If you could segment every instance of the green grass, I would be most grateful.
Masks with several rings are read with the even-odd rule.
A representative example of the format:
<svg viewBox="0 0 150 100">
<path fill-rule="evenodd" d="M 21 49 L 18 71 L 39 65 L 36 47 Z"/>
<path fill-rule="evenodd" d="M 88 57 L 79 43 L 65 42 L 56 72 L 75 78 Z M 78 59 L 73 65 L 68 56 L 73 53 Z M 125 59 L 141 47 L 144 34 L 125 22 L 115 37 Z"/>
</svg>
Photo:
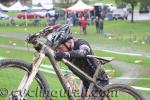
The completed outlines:
<svg viewBox="0 0 150 100">
<path fill-rule="evenodd" d="M 13 58 L 21 59 L 29 62 L 32 62 L 32 58 L 34 57 L 34 53 L 21 51 L 20 50 L 12 49 L 8 49 L 10 48 L 6 49 L 2 48 L 0 50 L 0 57 Z M 106 64 L 104 68 L 110 70 L 116 70 L 115 71 L 113 78 L 114 77 L 121 76 L 122 72 L 119 70 L 114 68 L 112 69 L 112 67 L 111 66 L 107 64 L 107 66 Z M 42 64 L 50 64 L 49 60 L 47 59 L 45 59 Z M 63 69 L 67 69 L 64 64 L 60 63 L 60 64 L 62 68 Z"/>
<path fill-rule="evenodd" d="M 22 40 L 15 39 L 11 38 L 8 38 L 0 37 L 0 44 L 3 45 L 12 45 L 21 46 L 25 46 L 26 44 L 26 42 Z"/>
<path fill-rule="evenodd" d="M 150 61 L 149 63 L 150 58 L 144 57 L 134 56 L 124 55 L 112 53 L 103 51 L 95 50 L 96 51 L 96 55 L 104 56 L 109 57 L 114 57 L 114 60 L 118 60 L 127 62 L 131 63 L 135 63 L 136 60 L 142 60 L 144 61 L 140 64 L 146 67 L 149 67 L 150 63 Z"/>
<path fill-rule="evenodd" d="M 23 73 L 18 70 L 14 69 L 3 69 L 5 70 L 1 70 L 0 75 L 1 76 L 0 79 L 1 80 L 0 83 L 1 85 L 0 86 L 9 89 L 10 92 L 11 90 L 11 88 L 17 87 L 19 83 L 19 81 L 21 81 L 22 76 L 23 78 Z M 25 60 L 26 61 L 32 62 L 31 61 L 32 56 L 33 58 L 33 54 L 17 50 L 11 49 L 0 49 L 0 55 L 4 57 L 11 57 Z M 58 93 L 54 93 L 54 99 L 60 100 L 60 97 L 58 91 L 59 93 L 62 89 L 62 88 L 59 81 L 57 81 L 59 80 L 55 78 L 57 77 L 51 74 L 44 73 L 44 75 L 48 82 L 50 87 L 53 90 L 51 91 L 55 91 Z M 35 91 L 36 87 L 37 86 L 35 82 L 34 82 L 31 87 L 30 91 Z M 62 97 L 64 98 L 61 98 L 61 100 L 66 100 L 66 97 Z M 37 100 L 34 98 L 32 98 L 32 100 Z M 4 99 L 5 98 L 0 98 L 0 100 Z M 107 67 L 106 70 L 108 67 L 107 65 Z M 9 50 L 9 54 L 8 52 Z M 33 93 L 34 95 L 34 92 Z"/>
<path fill-rule="evenodd" d="M 138 63 L 146 70 L 146 69 L 149 70 L 150 70 L 149 68 L 150 66 L 150 58 L 144 57 L 140 58 L 142 57 L 133 56 L 123 55 L 106 52 L 100 51 L 95 50 L 97 51 L 95 51 L 96 55 L 97 55 L 109 57 L 114 57 L 114 61 L 115 60 L 123 61 L 131 63 L 135 63 L 136 60 L 143 60 L 143 62 L 142 63 Z M 150 80 L 138 80 L 140 81 L 135 81 L 132 85 L 144 87 L 150 87 Z M 144 78 L 149 78 L 150 76 L 150 75 L 147 71 L 147 73 L 142 72 L 144 73 L 139 77 Z"/>
<path fill-rule="evenodd" d="M 24 19 L 15 19 L 16 26 L 15 24 L 16 28 L 18 26 L 24 26 L 25 28 L 26 25 L 26 21 L 27 23 L 27 25 L 30 26 L 34 26 L 34 21 L 36 20 L 32 19 L 27 19 L 27 21 Z M 5 26 L 3 27 L 10 26 L 11 27 L 12 26 L 10 20 L 6 19 L 2 20 L 0 20 L 0 26 L 2 27 Z M 46 22 L 46 19 L 40 19 L 39 21 L 40 25 L 38 26 L 45 26 Z"/>
<path fill-rule="evenodd" d="M 141 51 L 144 50 L 148 51 L 150 48 L 150 44 L 146 44 L 144 45 L 140 43 L 143 41 L 144 41 L 144 37 L 148 35 L 149 35 L 150 30 L 149 27 L 149 23 L 145 21 L 146 22 L 136 22 L 133 24 L 129 23 L 131 22 L 121 21 L 108 21 L 104 23 L 104 29 L 106 33 L 111 33 L 112 35 L 112 39 L 108 39 L 108 37 L 103 36 L 99 34 L 96 34 L 95 26 L 91 26 L 87 27 L 87 29 L 88 35 L 86 36 L 75 34 L 76 37 L 82 38 L 87 40 L 92 44 L 96 45 L 96 46 L 100 45 L 109 46 L 112 48 L 121 48 L 125 47 L 127 50 L 128 48 Z M 73 27 L 73 32 L 75 32 L 79 33 L 79 29 L 80 28 L 76 27 L 74 29 Z M 134 39 L 134 36 L 135 34 L 138 42 L 137 43 L 133 43 Z"/>
<path fill-rule="evenodd" d="M 8 89 L 10 93 L 15 88 L 17 88 L 19 84 L 19 81 L 20 83 L 22 76 L 23 78 L 24 73 L 23 71 L 16 69 L 2 69 L 0 75 L 1 75 L 0 80 L 1 87 L 0 88 L 4 87 Z M 53 93 L 53 99 L 58 100 L 67 100 L 67 98 L 65 97 L 60 97 L 60 93 L 63 94 L 64 94 L 64 92 L 61 85 L 60 86 L 60 81 L 59 83 L 58 79 L 56 79 L 57 77 L 51 74 L 44 73 L 44 77 L 45 77 L 48 83 L 49 87 L 50 88 L 52 93 Z M 37 84 L 35 80 L 34 80 L 32 84 L 31 83 L 30 92 L 27 93 L 31 95 L 33 96 L 35 97 L 28 97 L 29 100 L 31 99 L 34 100 L 41 100 L 40 95 L 40 89 Z M 117 92 L 117 96 L 115 97 L 116 94 L 113 94 L 114 97 L 113 100 L 126 100 L 128 97 L 128 100 L 135 100 L 130 97 L 124 94 Z M 6 99 L 4 97 L 0 97 L 0 100 Z M 39 94 L 36 94 L 36 91 L 38 87 L 38 89 L 37 93 Z"/>
<path fill-rule="evenodd" d="M 13 69 L 3 69 L 5 70 L 1 70 L 0 76 L 1 76 L 0 78 L 1 82 L 0 80 L 1 87 L 5 87 L 5 88 L 9 89 L 10 92 L 15 87 L 17 88 L 18 85 L 21 80 L 22 76 L 23 76 L 23 72 L 19 70 Z M 62 85 L 61 87 L 59 80 L 58 82 L 58 79 L 56 79 L 56 76 L 51 74 L 45 73 L 44 72 L 44 76 L 48 82 L 50 88 L 53 92 L 54 93 L 53 96 L 54 96 L 53 99 L 55 99 L 60 100 L 60 97 L 61 99 L 62 100 L 68 100 L 65 97 L 61 98 L 59 95 L 59 93 L 62 89 Z M 37 83 L 34 81 L 31 86 L 30 90 L 32 95 L 35 95 L 34 92 L 35 94 L 34 90 L 35 91 L 37 87 Z M 123 99 L 124 98 L 126 98 L 126 96 L 118 95 L 120 96 L 116 98 L 116 100 L 120 100 L 122 98 L 122 99 L 122 100 L 126 100 L 127 99 Z M 37 99 L 40 100 L 40 98 L 39 98 L 30 98 L 28 99 L 37 100 Z M 0 98 L 0 100 L 2 100 L 5 98 Z M 119 97 L 120 99 L 118 99 Z"/>
<path fill-rule="evenodd" d="M 1 74 L 0 81 L 1 86 L 0 88 L 3 87 L 7 88 L 9 91 L 10 92 L 16 88 L 16 90 L 24 74 L 24 72 L 20 70 L 16 69 L 9 68 L 11 69 L 5 69 L 1 70 L 0 76 Z M 63 96 L 64 94 L 64 90 L 62 89 L 62 85 L 61 87 L 59 80 L 58 82 L 58 79 L 56 79 L 57 77 L 51 74 L 44 73 L 44 76 L 47 80 L 49 87 L 51 90 L 52 95 L 53 99 L 58 100 L 67 100 L 66 95 L 65 97 L 61 97 L 60 94 L 60 92 Z M 28 95 L 28 99 L 31 100 L 29 99 L 36 100 L 41 100 L 40 95 L 40 87 L 38 87 L 38 85 L 36 81 L 34 80 L 32 84 L 31 85 L 30 89 L 28 93 L 30 96 L 34 96 L 33 97 L 29 97 Z M 126 97 L 126 95 L 123 95 L 119 93 L 119 94 L 116 95 L 120 97 L 117 98 L 121 98 L 120 99 Z M 5 97 L 0 97 L 0 100 L 6 99 L 5 98 Z M 36 94 L 36 90 L 38 90 L 37 92 Z M 123 99 L 121 100 L 125 100 L 127 99 Z M 78 92 L 79 91 L 75 92 L 78 93 Z M 118 100 L 119 100 L 119 99 L 115 98 Z M 131 100 L 133 99 L 128 99 Z"/>
<path fill-rule="evenodd" d="M 19 12 L 6 12 L 4 13 L 12 17 L 16 17 L 16 14 Z"/>
<path fill-rule="evenodd" d="M 9 94 L 12 90 L 17 89 L 18 86 L 24 74 L 24 72 L 18 69 L 10 68 L 9 69 L 5 69 L 1 70 L 0 77 L 1 75 L 0 80 L 0 88 L 5 88 L 9 90 Z M 59 80 L 58 82 L 58 78 L 57 80 L 55 75 L 54 77 L 54 75 L 45 73 L 44 76 L 47 80 L 49 84 L 49 86 L 52 92 L 54 97 L 53 99 L 54 99 L 58 98 L 56 99 L 59 100 L 60 98 L 59 94 L 58 91 L 59 93 L 62 89 L 62 85 L 61 87 Z M 32 100 L 30 99 L 35 100 L 41 100 L 42 98 L 40 96 L 40 87 L 38 87 L 38 85 L 36 81 L 34 80 L 32 84 L 31 83 L 30 92 L 28 92 L 29 95 L 31 95 L 27 97 L 29 98 L 27 99 Z M 0 97 L 0 100 L 4 100 L 5 98 Z M 65 96 L 64 98 L 61 98 L 65 100 L 66 100 Z M 32 96 L 35 96 L 33 97 L 29 97 Z M 37 93 L 36 92 L 37 89 Z M 37 95 L 37 98 L 36 96 Z"/>
<path fill-rule="evenodd" d="M 142 67 L 149 70 L 150 60 L 150 58 L 144 56 L 149 56 L 150 44 L 148 44 L 142 45 L 141 42 L 142 42 L 145 35 L 149 35 L 150 32 L 149 23 L 148 21 L 138 21 L 132 24 L 130 22 L 122 21 L 106 21 L 105 24 L 104 22 L 105 32 L 110 33 L 112 34 L 112 38 L 111 40 L 104 36 L 100 35 L 96 33 L 95 26 L 88 26 L 87 32 L 88 30 L 88 34 L 87 36 L 76 34 L 75 33 L 75 32 L 79 32 L 79 27 L 74 27 L 72 28 L 73 32 L 73 35 L 78 38 L 82 38 L 85 39 L 91 43 L 91 45 L 93 45 L 97 47 L 100 45 L 103 46 L 103 45 L 112 48 L 125 49 L 128 53 L 128 49 L 130 49 L 134 51 L 138 51 L 145 52 L 144 55 L 143 57 L 131 56 L 123 55 L 112 53 L 101 51 L 95 51 L 96 55 L 101 56 L 110 56 L 115 58 L 115 60 L 126 61 L 124 62 L 134 63 L 135 60 L 143 60 L 142 64 L 141 62 L 140 64 L 145 67 Z M 34 26 L 25 27 L 23 26 L 10 26 L 8 27 L 0 27 L 1 32 L 0 33 L 1 34 L 5 34 L 9 33 L 16 34 L 22 34 L 33 33 L 37 32 L 45 26 L 36 27 Z M 12 58 L 16 58 L 23 59 L 23 60 L 31 62 L 34 55 L 34 53 L 25 52 L 13 49 L 4 49 L 0 48 L 0 56 L 5 57 Z M 15 43 L 18 45 L 16 46 L 24 46 L 24 41 L 18 40 L 17 39 L 5 38 L 0 37 L 0 44 L 12 45 L 12 43 Z M 57 89 L 61 88 L 60 84 L 54 75 L 52 75 L 46 74 L 46 78 L 47 78 L 50 85 L 53 89 Z M 141 81 L 142 80 L 135 82 L 132 85 L 140 86 L 145 87 L 150 87 L 149 82 L 150 84 L 150 81 L 149 80 L 145 80 Z M 137 43 L 133 43 L 133 42 L 131 34 L 132 33 L 136 34 L 138 42 Z M 116 76 L 120 76 L 122 73 L 122 72 L 116 69 L 114 70 L 117 70 L 116 75 Z M 142 77 L 150 77 L 149 74 L 150 73 L 144 73 L 146 74 L 139 76 Z M 49 62 L 50 61 L 46 60 L 42 63 L 47 64 L 49 64 Z M 108 68 L 106 65 L 106 69 L 111 69 L 108 65 Z M 53 81 L 58 84 L 53 84 L 53 82 L 51 81 Z M 27 28 L 26 32 L 25 29 L 25 28 Z M 11 44 L 10 42 L 11 40 L 12 42 Z M 1 84 L 3 83 L 1 82 L 0 82 Z"/>
<path fill-rule="evenodd" d="M 74 27 L 72 28 L 73 34 L 75 37 L 84 39 L 88 41 L 93 45 L 97 46 L 98 47 L 103 46 L 103 45 L 110 48 L 124 49 L 124 51 L 133 50 L 133 51 L 148 52 L 149 54 L 150 44 L 150 43 L 144 44 L 141 43 L 143 42 L 145 37 L 150 35 L 150 29 L 149 27 L 150 23 L 147 21 L 136 21 L 135 23 L 131 23 L 127 21 L 105 21 L 104 24 L 104 28 L 105 32 L 110 34 L 112 35 L 112 39 L 108 39 L 108 36 L 104 36 L 96 33 L 96 30 L 94 25 L 91 25 L 87 27 L 87 31 L 88 35 L 86 36 L 78 34 L 79 32 L 79 27 Z M 39 31 L 41 29 L 45 27 L 43 26 L 38 27 L 32 26 L 27 27 L 23 26 L 11 26 L 7 27 L 0 27 L 1 31 L 0 33 L 3 34 L 11 33 L 18 34 L 28 34 L 28 33 L 32 34 Z M 135 41 L 135 35 L 136 37 L 137 43 L 132 42 Z M 77 33 L 77 34 L 74 33 L 78 32 Z"/>
<path fill-rule="evenodd" d="M 23 59 L 27 61 L 30 61 L 31 62 L 34 55 L 33 54 L 33 53 L 26 52 L 22 53 L 23 52 L 18 50 L 12 49 L 0 49 L 0 55 L 3 57 L 11 57 L 16 58 Z M 132 56 L 122 55 L 110 53 L 106 52 L 100 51 L 95 50 L 96 55 L 99 56 L 106 56 L 106 58 L 109 54 L 109 57 L 113 57 L 116 59 L 114 60 L 126 61 L 124 62 L 134 63 L 135 60 L 137 60 L 141 59 L 141 57 Z M 144 59 L 143 63 L 140 64 L 144 66 L 147 68 L 148 68 L 150 64 L 149 60 L 150 60 L 149 58 L 142 58 L 143 59 Z M 116 76 L 122 75 L 121 74 L 121 73 L 119 70 L 117 73 L 116 71 Z M 47 60 L 44 61 L 45 64 L 49 64 L 49 61 Z M 112 69 L 108 66 L 106 66 L 106 69 Z"/>
<path fill-rule="evenodd" d="M 10 68 L 8 69 L 4 69 L 0 71 L 1 72 L 0 75 L 1 75 L 0 80 L 0 85 L 1 83 L 0 88 L 4 88 L 8 90 L 9 94 L 13 91 L 13 90 L 18 88 L 19 84 L 20 83 L 22 78 L 24 74 L 24 72 L 18 69 L 14 69 Z M 30 88 L 30 93 L 28 94 L 35 95 L 35 93 L 34 93 L 36 88 L 40 88 L 35 80 L 34 80 Z M 31 99 L 35 100 L 41 100 L 41 98 L 39 97 L 36 98 L 34 97 Z M 7 97 L 2 97 L 1 95 L 0 100 L 3 100 Z M 32 98 L 28 97 L 30 99 Z"/>
</svg>

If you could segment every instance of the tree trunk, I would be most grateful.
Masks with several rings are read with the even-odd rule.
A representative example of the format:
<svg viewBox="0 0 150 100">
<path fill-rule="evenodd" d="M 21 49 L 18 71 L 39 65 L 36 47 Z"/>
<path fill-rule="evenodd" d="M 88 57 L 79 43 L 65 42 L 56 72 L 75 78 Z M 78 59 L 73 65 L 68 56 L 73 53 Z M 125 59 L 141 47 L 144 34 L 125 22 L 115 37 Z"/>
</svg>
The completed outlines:
<svg viewBox="0 0 150 100">
<path fill-rule="evenodd" d="M 135 5 L 131 4 L 132 9 L 131 16 L 131 23 L 135 22 L 134 21 L 134 6 Z"/>
</svg>

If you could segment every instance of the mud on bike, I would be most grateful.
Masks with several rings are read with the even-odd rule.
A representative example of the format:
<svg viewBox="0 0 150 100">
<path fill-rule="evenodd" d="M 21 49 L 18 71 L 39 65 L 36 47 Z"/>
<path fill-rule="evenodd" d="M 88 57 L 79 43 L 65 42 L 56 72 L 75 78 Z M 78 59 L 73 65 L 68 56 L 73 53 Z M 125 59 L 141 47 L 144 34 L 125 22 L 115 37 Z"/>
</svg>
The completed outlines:
<svg viewBox="0 0 150 100">
<path fill-rule="evenodd" d="M 62 58 L 62 62 L 73 72 L 79 73 L 78 74 L 78 76 L 84 77 L 86 80 L 90 82 L 90 84 L 89 88 L 83 98 L 79 96 L 80 97 L 74 97 L 72 89 L 71 89 L 66 80 L 61 70 L 59 65 L 55 59 L 54 56 L 55 56 L 54 51 L 52 48 L 47 45 L 47 43 L 40 41 L 40 36 L 41 38 L 43 33 L 44 34 L 49 33 L 53 31 L 51 27 L 48 27 L 35 34 L 37 37 L 31 41 L 28 41 L 31 39 L 27 39 L 28 44 L 29 43 L 34 45 L 32 46 L 39 46 L 39 44 L 41 48 L 35 56 L 31 64 L 22 60 L 16 59 L 4 59 L 0 60 L 0 73 L 6 75 L 0 76 L 5 78 L 2 78 L 1 85 L 6 86 L 5 84 L 7 80 L 7 84 L 9 84 L 8 89 L 12 91 L 11 92 L 9 91 L 7 96 L 3 97 L 4 99 L 11 100 L 24 100 L 28 99 L 29 94 L 28 93 L 31 85 L 34 83 L 39 87 L 41 91 L 39 92 L 43 95 L 38 99 L 40 100 L 49 100 L 53 99 L 52 96 L 51 92 L 49 88 L 48 84 L 41 71 L 39 71 L 42 61 L 47 56 L 49 60 L 57 76 L 57 77 L 61 84 L 69 100 L 77 100 L 75 99 L 83 100 L 134 100 L 145 100 L 142 95 L 133 88 L 127 85 L 121 84 L 110 84 L 103 87 L 102 86 L 97 84 L 96 79 L 96 78 L 98 74 L 101 70 L 102 66 L 103 65 L 112 61 L 112 59 L 108 59 L 91 55 L 87 55 L 88 58 L 93 58 L 97 60 L 99 64 L 98 65 L 96 69 L 95 73 L 92 78 L 89 76 L 77 67 L 67 60 Z M 98 94 L 93 98 L 93 94 L 92 96 L 93 90 L 95 94 Z M 15 76 L 19 77 L 20 75 L 20 78 L 13 78 L 10 76 Z M 18 83 L 18 85 L 13 86 L 13 82 Z M 33 97 L 29 99 L 33 100 Z M 37 100 L 37 99 L 36 97 L 35 100 Z M 28 37 L 31 38 L 31 36 Z M 19 74 L 16 73 L 18 72 Z M 115 97 L 114 95 L 115 92 Z"/>
</svg>

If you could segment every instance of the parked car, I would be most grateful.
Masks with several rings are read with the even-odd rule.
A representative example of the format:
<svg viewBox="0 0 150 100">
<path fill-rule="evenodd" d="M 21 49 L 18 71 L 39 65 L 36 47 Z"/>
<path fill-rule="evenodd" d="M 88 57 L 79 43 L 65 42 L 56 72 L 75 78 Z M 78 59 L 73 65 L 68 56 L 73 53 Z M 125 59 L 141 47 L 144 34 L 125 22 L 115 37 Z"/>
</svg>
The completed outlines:
<svg viewBox="0 0 150 100">
<path fill-rule="evenodd" d="M 106 14 L 104 19 L 107 20 L 113 20 L 113 13 L 110 12 Z"/>
<path fill-rule="evenodd" d="M 31 13 L 19 13 L 15 16 L 18 18 L 24 18 L 25 20 L 25 18 L 29 19 L 40 18 L 45 18 L 45 16 L 44 15 L 33 12 L 29 12 Z"/>
<path fill-rule="evenodd" d="M 9 16 L 6 14 L 0 12 L 0 19 L 9 19 Z"/>
<path fill-rule="evenodd" d="M 113 19 L 117 20 L 120 19 L 124 20 L 125 18 L 127 20 L 128 15 L 128 11 L 127 11 L 123 9 L 117 9 L 113 11 Z"/>
<path fill-rule="evenodd" d="M 139 12 L 140 13 L 149 13 L 149 11 L 148 7 L 140 7 Z"/>
<path fill-rule="evenodd" d="M 47 17 L 51 17 L 55 15 L 55 10 L 52 10 L 48 11 L 44 11 L 34 12 L 37 14 Z"/>
</svg>

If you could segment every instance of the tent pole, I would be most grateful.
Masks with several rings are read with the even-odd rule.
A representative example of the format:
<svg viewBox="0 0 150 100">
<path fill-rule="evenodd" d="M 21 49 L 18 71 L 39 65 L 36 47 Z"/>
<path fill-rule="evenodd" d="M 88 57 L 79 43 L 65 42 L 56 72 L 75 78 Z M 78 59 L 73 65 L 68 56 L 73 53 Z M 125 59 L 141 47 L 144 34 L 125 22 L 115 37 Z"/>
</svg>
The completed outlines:
<svg viewBox="0 0 150 100">
<path fill-rule="evenodd" d="M 27 14 L 25 10 L 25 26 L 28 26 L 27 21 Z"/>
<path fill-rule="evenodd" d="M 95 8 L 94 10 L 94 18 L 96 17 L 95 14 L 96 16 Z"/>
<path fill-rule="evenodd" d="M 67 21 L 67 12 L 65 12 L 65 25 Z"/>
</svg>

